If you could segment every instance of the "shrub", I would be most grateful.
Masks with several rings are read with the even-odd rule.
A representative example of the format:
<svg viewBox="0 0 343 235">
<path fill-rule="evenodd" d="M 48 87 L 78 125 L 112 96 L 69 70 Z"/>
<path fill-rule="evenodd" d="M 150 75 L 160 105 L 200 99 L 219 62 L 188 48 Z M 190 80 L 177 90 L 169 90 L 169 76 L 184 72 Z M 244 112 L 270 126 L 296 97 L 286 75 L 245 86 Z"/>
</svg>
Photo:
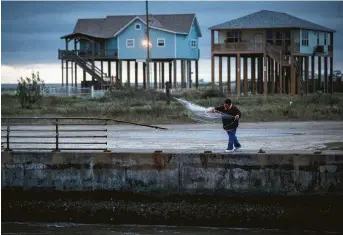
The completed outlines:
<svg viewBox="0 0 343 235">
<path fill-rule="evenodd" d="M 26 77 L 26 80 L 21 77 L 18 81 L 17 89 L 17 93 L 16 95 L 19 99 L 22 108 L 30 108 L 39 101 L 42 100 L 43 94 L 45 88 L 45 84 L 43 80 L 40 79 L 39 72 L 37 72 L 37 74 L 32 73 L 31 78 Z"/>
</svg>

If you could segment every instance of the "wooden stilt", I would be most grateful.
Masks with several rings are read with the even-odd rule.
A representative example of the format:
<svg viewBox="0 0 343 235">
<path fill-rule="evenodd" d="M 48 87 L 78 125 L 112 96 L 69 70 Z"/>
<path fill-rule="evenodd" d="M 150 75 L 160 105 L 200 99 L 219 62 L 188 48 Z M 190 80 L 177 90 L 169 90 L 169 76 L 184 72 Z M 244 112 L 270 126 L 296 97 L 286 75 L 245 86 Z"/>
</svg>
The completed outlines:
<svg viewBox="0 0 343 235">
<path fill-rule="evenodd" d="M 324 57 L 324 92 L 327 93 L 328 93 L 328 68 L 327 57 Z"/>
<path fill-rule="evenodd" d="M 130 61 L 127 61 L 127 85 L 130 89 L 131 85 L 130 72 Z"/>
<path fill-rule="evenodd" d="M 315 77 L 315 56 L 312 56 L 311 61 L 311 71 L 312 87 L 312 93 L 315 93 L 317 89 L 316 89 L 317 87 Z"/>
<path fill-rule="evenodd" d="M 322 59 L 319 55 L 318 57 L 318 82 L 317 87 L 320 91 L 322 88 L 322 83 L 321 68 L 321 61 Z"/>
<path fill-rule="evenodd" d="M 172 86 L 172 62 L 170 62 L 168 63 L 169 73 L 169 78 L 170 86 Z"/>
<path fill-rule="evenodd" d="M 222 95 L 223 93 L 222 78 L 222 56 L 219 56 L 219 94 Z"/>
<path fill-rule="evenodd" d="M 164 62 L 161 62 L 162 68 L 162 82 L 161 86 L 162 84 L 162 89 L 166 88 L 165 87 L 165 83 L 164 74 L 165 71 L 164 70 Z"/>
<path fill-rule="evenodd" d="M 64 86 L 64 68 L 63 63 L 64 65 L 64 61 L 62 58 L 61 62 L 61 66 L 62 76 L 62 86 Z"/>
<path fill-rule="evenodd" d="M 248 96 L 248 58 L 249 57 L 245 56 L 243 58 L 243 69 L 244 73 L 243 71 L 244 75 L 244 96 Z"/>
<path fill-rule="evenodd" d="M 251 58 L 251 82 L 252 94 L 256 95 L 256 59 L 253 55 Z"/>
<path fill-rule="evenodd" d="M 157 89 L 157 64 L 158 63 L 154 62 L 154 89 Z"/>
<path fill-rule="evenodd" d="M 329 90 L 330 94 L 332 94 L 334 90 L 333 85 L 333 56 L 334 55 L 330 56 L 330 70 L 329 85 Z"/>
<path fill-rule="evenodd" d="M 75 62 L 75 71 L 74 69 L 75 73 L 75 87 L 77 87 L 77 65 Z"/>
<path fill-rule="evenodd" d="M 198 60 L 195 60 L 195 69 L 196 83 L 196 89 L 198 89 L 199 84 L 198 77 L 199 79 L 198 74 Z"/>
<path fill-rule="evenodd" d="M 138 88 L 138 63 L 139 62 L 135 61 L 135 87 Z"/>
<path fill-rule="evenodd" d="M 240 86 L 241 78 L 240 70 L 241 66 L 241 59 L 240 54 L 237 54 L 236 57 L 236 95 L 238 98 L 241 94 Z"/>
<path fill-rule="evenodd" d="M 146 64 L 147 63 L 143 62 L 143 88 L 146 89 Z"/>
<path fill-rule="evenodd" d="M 227 58 L 227 95 L 230 96 L 231 94 L 231 58 L 229 55 Z"/>
<path fill-rule="evenodd" d="M 173 73 L 174 77 L 174 83 L 173 84 L 175 89 L 177 85 L 177 60 L 176 59 L 172 62 L 174 62 L 174 68 L 173 66 L 174 70 L 174 75 Z"/>
<path fill-rule="evenodd" d="M 306 56 L 305 59 L 305 87 L 304 91 L 305 89 L 305 94 L 308 94 L 309 92 L 309 56 Z"/>
<path fill-rule="evenodd" d="M 268 91 L 268 82 L 267 67 L 267 63 L 268 61 L 266 53 L 264 53 L 264 59 L 263 57 L 264 64 L 263 68 L 264 74 L 264 85 L 263 92 L 265 97 L 267 97 Z"/>
<path fill-rule="evenodd" d="M 257 89 L 258 87 L 258 92 L 259 94 L 263 94 L 263 86 L 264 88 L 263 81 L 264 81 L 263 78 L 263 57 L 261 56 L 262 57 L 258 57 L 258 84 Z"/>
<path fill-rule="evenodd" d="M 69 63 L 67 59 L 66 62 L 66 86 L 69 86 L 69 82 L 68 73 L 69 75 L 68 71 Z"/>
</svg>

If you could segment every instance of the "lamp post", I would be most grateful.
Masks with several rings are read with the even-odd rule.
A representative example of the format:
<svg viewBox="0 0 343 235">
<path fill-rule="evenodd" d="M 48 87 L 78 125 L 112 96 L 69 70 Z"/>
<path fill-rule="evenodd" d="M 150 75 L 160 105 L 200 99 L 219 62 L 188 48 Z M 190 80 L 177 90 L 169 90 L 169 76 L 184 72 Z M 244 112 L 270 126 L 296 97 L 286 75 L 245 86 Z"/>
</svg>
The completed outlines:
<svg viewBox="0 0 343 235">
<path fill-rule="evenodd" d="M 150 46 L 149 29 L 149 23 L 148 6 L 148 0 L 146 0 L 146 23 L 147 27 L 146 30 L 147 52 L 147 56 L 146 60 L 147 68 L 146 66 L 147 72 L 147 87 L 150 88 L 150 66 L 149 62 L 150 58 Z"/>
</svg>

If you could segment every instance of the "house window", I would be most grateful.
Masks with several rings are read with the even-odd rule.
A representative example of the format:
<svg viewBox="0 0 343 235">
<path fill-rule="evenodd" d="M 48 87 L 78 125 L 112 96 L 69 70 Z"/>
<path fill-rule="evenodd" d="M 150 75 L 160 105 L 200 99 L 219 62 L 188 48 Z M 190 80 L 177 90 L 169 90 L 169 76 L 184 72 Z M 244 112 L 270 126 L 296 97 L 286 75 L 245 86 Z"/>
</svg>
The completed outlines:
<svg viewBox="0 0 343 235">
<path fill-rule="evenodd" d="M 196 48 L 196 41 L 197 40 L 193 39 L 191 41 L 191 46 L 192 48 Z"/>
<path fill-rule="evenodd" d="M 135 46 L 135 40 L 133 39 L 127 39 L 126 42 L 126 47 L 129 48 L 134 48 Z"/>
<path fill-rule="evenodd" d="M 161 38 L 163 39 L 157 39 L 157 47 L 165 47 L 165 39 Z"/>
<path fill-rule="evenodd" d="M 227 39 L 224 41 L 227 43 L 234 43 L 241 42 L 242 40 L 241 36 L 242 36 L 241 32 L 237 31 L 235 32 L 227 32 Z"/>
<path fill-rule="evenodd" d="M 324 45 L 327 45 L 327 33 L 324 33 Z"/>
<path fill-rule="evenodd" d="M 136 30 L 140 30 L 141 28 L 141 24 L 137 23 L 135 26 L 135 28 Z"/>
<path fill-rule="evenodd" d="M 309 32 L 307 30 L 303 30 L 302 33 L 302 46 L 308 46 L 309 44 Z"/>
</svg>

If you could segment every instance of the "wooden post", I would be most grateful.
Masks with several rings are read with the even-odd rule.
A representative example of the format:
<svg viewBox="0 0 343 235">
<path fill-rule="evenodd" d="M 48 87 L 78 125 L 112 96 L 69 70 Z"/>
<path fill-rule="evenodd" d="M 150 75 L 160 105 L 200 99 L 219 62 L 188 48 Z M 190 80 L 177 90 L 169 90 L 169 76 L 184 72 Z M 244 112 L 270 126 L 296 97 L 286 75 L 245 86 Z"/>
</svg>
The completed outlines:
<svg viewBox="0 0 343 235">
<path fill-rule="evenodd" d="M 198 77 L 199 79 L 198 74 L 198 60 L 195 60 L 195 69 L 196 83 L 196 89 L 198 89 L 199 84 Z"/>
<path fill-rule="evenodd" d="M 173 84 L 175 89 L 177 85 L 177 61 L 175 58 L 174 63 L 174 68 L 173 66 L 174 70 L 174 75 L 173 73 L 174 77 L 174 83 Z"/>
<path fill-rule="evenodd" d="M 222 56 L 219 56 L 219 93 L 221 96 L 223 92 L 222 79 Z"/>
<path fill-rule="evenodd" d="M 309 56 L 305 56 L 305 93 L 308 94 L 309 92 Z"/>
<path fill-rule="evenodd" d="M 265 52 L 264 55 L 264 59 L 263 57 L 264 62 L 263 62 L 264 64 L 263 69 L 264 75 L 263 73 L 264 77 L 263 75 L 264 79 L 264 85 L 263 92 L 265 97 L 267 97 L 268 91 L 268 83 L 267 68 L 267 56 Z"/>
<path fill-rule="evenodd" d="M 312 93 L 315 93 L 316 91 L 316 87 L 315 72 L 315 56 L 312 56 L 311 61 L 311 71 L 312 87 Z"/>
<path fill-rule="evenodd" d="M 154 62 L 154 89 L 157 89 L 157 64 L 158 63 Z"/>
<path fill-rule="evenodd" d="M 279 63 L 279 93 L 281 94 L 285 92 L 284 89 L 285 89 L 284 82 L 285 78 L 284 77 L 284 73 L 282 65 L 282 63 Z"/>
<path fill-rule="evenodd" d="M 130 89 L 131 85 L 130 72 L 130 62 L 128 59 L 127 64 L 127 85 Z"/>
<path fill-rule="evenodd" d="M 103 81 L 103 61 L 100 62 L 101 72 L 101 78 Z"/>
<path fill-rule="evenodd" d="M 108 76 L 111 77 L 112 77 L 111 74 L 111 61 L 108 61 Z"/>
<path fill-rule="evenodd" d="M 328 68 L 327 57 L 324 57 L 324 84 L 325 82 L 324 89 L 324 93 L 328 93 Z"/>
<path fill-rule="evenodd" d="M 231 93 L 231 58 L 229 55 L 227 58 L 227 95 L 229 96 Z"/>
<path fill-rule="evenodd" d="M 74 72 L 73 65 L 73 61 L 71 61 L 71 85 L 73 88 L 74 84 Z"/>
<path fill-rule="evenodd" d="M 172 62 L 170 62 L 168 63 L 169 73 L 169 78 L 170 86 L 172 86 Z"/>
<path fill-rule="evenodd" d="M 92 45 L 92 82 L 94 86 L 95 78 L 94 76 L 95 72 L 95 44 L 93 40 Z"/>
<path fill-rule="evenodd" d="M 237 54 L 236 57 L 236 94 L 238 98 L 241 94 L 240 85 L 241 78 L 240 71 L 241 63 L 241 59 L 240 54 Z"/>
<path fill-rule="evenodd" d="M 66 62 L 66 85 L 68 88 L 69 84 L 69 82 L 68 79 L 69 81 L 68 76 L 68 70 L 69 64 L 67 59 Z"/>
<path fill-rule="evenodd" d="M 123 84 L 122 78 L 124 77 L 122 76 L 123 72 L 122 69 L 123 65 L 122 60 L 120 60 L 119 63 L 119 76 L 120 86 L 124 85 Z"/>
<path fill-rule="evenodd" d="M 86 81 L 86 72 L 84 68 L 83 70 L 83 78 L 84 84 Z"/>
<path fill-rule="evenodd" d="M 268 74 L 267 72 L 268 80 L 268 86 L 267 84 L 268 90 L 268 94 L 270 94 L 272 90 L 271 87 L 271 58 L 267 56 L 267 64 Z"/>
<path fill-rule="evenodd" d="M 184 60 L 181 60 L 181 88 L 185 88 L 185 69 Z"/>
<path fill-rule="evenodd" d="M 214 83 L 215 79 L 214 70 L 215 64 L 213 51 L 214 47 L 214 32 L 215 31 L 211 30 L 211 85 L 213 89 L 214 87 Z"/>
<path fill-rule="evenodd" d="M 248 96 L 248 58 L 249 57 L 245 56 L 243 58 L 243 63 L 244 79 L 244 96 Z"/>
<path fill-rule="evenodd" d="M 329 93 L 332 94 L 334 90 L 333 87 L 333 56 L 334 55 L 330 56 L 330 70 L 329 85 Z"/>
<path fill-rule="evenodd" d="M 116 66 L 116 78 L 119 78 L 119 60 L 118 60 L 115 62 Z"/>
<path fill-rule="evenodd" d="M 162 89 L 166 88 L 165 87 L 165 83 L 164 85 L 165 82 L 164 75 L 164 62 L 161 62 L 162 68 L 162 82 L 161 86 L 162 84 Z"/>
<path fill-rule="evenodd" d="M 75 87 L 77 87 L 77 65 L 75 62 Z"/>
<path fill-rule="evenodd" d="M 257 89 L 258 87 L 258 93 L 261 94 L 263 93 L 263 57 L 258 57 L 258 84 Z"/>
<path fill-rule="evenodd" d="M 318 56 L 318 81 L 317 88 L 320 90 L 322 87 L 321 72 L 321 58 L 322 57 Z"/>
<path fill-rule="evenodd" d="M 191 60 L 188 60 L 188 84 L 189 82 L 188 88 L 192 88 L 192 79 L 191 75 L 192 73 L 192 69 Z"/>
<path fill-rule="evenodd" d="M 270 57 L 271 67 L 271 88 L 272 86 L 271 91 L 271 93 L 274 94 L 275 92 L 275 69 L 276 71 L 275 66 L 275 61 L 271 58 Z"/>
<path fill-rule="evenodd" d="M 138 88 L 138 63 L 139 62 L 135 61 L 135 87 Z"/>
<path fill-rule="evenodd" d="M 297 95 L 300 95 L 301 94 L 302 84 L 302 79 L 303 67 L 302 69 L 303 65 L 303 58 L 304 57 L 300 56 L 298 58 L 298 64 L 297 68 L 298 66 L 297 77 Z"/>
<path fill-rule="evenodd" d="M 329 86 L 329 93 L 332 94 L 333 92 L 333 62 L 334 50 L 333 52 L 334 44 L 334 37 L 333 33 L 330 33 L 330 45 L 332 49 L 332 51 L 330 57 L 330 69 Z"/>
<path fill-rule="evenodd" d="M 256 95 L 256 60 L 255 56 L 252 56 L 251 59 L 251 83 L 252 93 Z"/>
<path fill-rule="evenodd" d="M 62 58 L 61 63 L 62 77 L 62 86 L 64 86 L 64 69 L 63 65 L 64 61 Z"/>
<path fill-rule="evenodd" d="M 146 64 L 147 63 L 143 62 L 143 88 L 146 89 Z"/>
</svg>

